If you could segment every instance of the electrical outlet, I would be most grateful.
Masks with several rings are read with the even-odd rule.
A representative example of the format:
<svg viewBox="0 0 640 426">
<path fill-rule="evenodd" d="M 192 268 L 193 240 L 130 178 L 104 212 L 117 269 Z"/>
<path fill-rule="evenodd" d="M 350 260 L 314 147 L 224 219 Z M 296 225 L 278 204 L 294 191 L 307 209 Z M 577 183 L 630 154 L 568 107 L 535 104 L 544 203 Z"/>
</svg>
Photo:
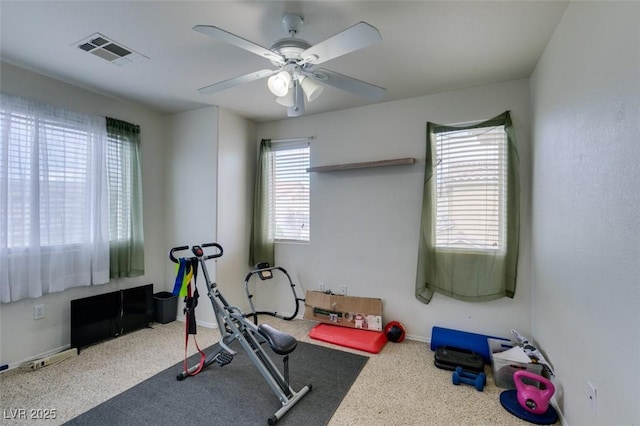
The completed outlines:
<svg viewBox="0 0 640 426">
<path fill-rule="evenodd" d="M 347 285 L 341 285 L 339 294 L 342 295 L 346 296 L 347 294 Z"/>
<path fill-rule="evenodd" d="M 323 282 L 319 282 L 318 287 L 319 291 L 321 292 L 325 292 L 326 288 L 325 290 L 325 283 Z"/>
<path fill-rule="evenodd" d="M 33 319 L 36 320 L 41 319 L 45 317 L 45 306 L 46 305 L 43 304 L 39 305 L 35 305 L 33 308 Z"/>
<path fill-rule="evenodd" d="M 592 383 L 588 382 L 588 394 L 590 406 L 593 412 L 597 412 L 597 391 L 596 387 Z"/>
</svg>

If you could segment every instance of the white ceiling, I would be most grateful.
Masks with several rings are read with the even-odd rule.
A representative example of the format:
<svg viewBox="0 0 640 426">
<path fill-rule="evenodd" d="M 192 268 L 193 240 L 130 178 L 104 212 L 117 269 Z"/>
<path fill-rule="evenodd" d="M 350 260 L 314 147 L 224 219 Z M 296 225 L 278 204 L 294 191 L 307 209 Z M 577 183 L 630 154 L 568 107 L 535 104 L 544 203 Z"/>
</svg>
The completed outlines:
<svg viewBox="0 0 640 426">
<path fill-rule="evenodd" d="M 272 66 L 266 59 L 193 31 L 194 24 L 214 25 L 268 48 L 275 41 L 286 36 L 280 19 L 285 12 L 302 14 L 305 22 L 299 37 L 313 45 L 360 21 L 364 21 L 376 27 L 382 35 L 383 42 L 324 63 L 322 67 L 387 88 L 383 102 L 420 96 L 443 91 L 529 77 L 567 5 L 565 1 L 197 1 L 0 1 L 0 60 L 8 62 L 95 91 L 142 104 L 164 113 L 173 113 L 216 104 L 258 122 L 286 118 L 286 108 L 278 105 L 262 79 L 212 95 L 200 95 L 196 89 L 210 84 Z M 97 32 L 149 58 L 123 66 L 117 66 L 78 49 L 75 43 Z M 306 105 L 306 115 L 364 105 L 371 102 L 328 86 L 319 99 Z"/>
</svg>

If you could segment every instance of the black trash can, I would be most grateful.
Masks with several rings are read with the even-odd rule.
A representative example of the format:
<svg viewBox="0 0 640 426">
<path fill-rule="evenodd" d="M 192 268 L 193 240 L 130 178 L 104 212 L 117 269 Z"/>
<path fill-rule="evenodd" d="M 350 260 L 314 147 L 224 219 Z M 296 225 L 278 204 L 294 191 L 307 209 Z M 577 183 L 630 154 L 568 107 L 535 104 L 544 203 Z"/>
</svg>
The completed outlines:
<svg viewBox="0 0 640 426">
<path fill-rule="evenodd" d="M 177 312 L 178 296 L 166 291 L 164 292 L 159 292 L 154 294 L 154 322 L 165 324 L 176 320 Z"/>
</svg>

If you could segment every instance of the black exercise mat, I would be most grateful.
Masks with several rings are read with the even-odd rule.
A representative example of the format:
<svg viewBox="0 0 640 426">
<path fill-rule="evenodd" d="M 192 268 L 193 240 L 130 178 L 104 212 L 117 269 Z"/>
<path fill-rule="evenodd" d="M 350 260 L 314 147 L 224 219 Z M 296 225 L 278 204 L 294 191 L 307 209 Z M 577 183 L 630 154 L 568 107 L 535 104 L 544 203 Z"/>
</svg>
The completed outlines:
<svg viewBox="0 0 640 426">
<path fill-rule="evenodd" d="M 182 362 L 171 367 L 69 421 L 67 425 L 213 425 L 266 425 L 268 420 L 281 406 L 280 401 L 237 342 L 233 342 L 232 347 L 237 353 L 232 362 L 222 367 L 214 363 L 195 376 L 177 382 L 176 377 L 182 370 Z M 369 357 L 336 350 L 299 341 L 297 348 L 289 357 L 290 380 L 294 390 L 298 391 L 306 384 L 312 384 L 312 390 L 290 409 L 278 423 L 284 425 L 326 425 L 366 363 Z M 266 348 L 275 364 L 282 369 L 281 357 L 272 353 Z M 193 365 L 198 359 L 191 357 L 189 366 Z"/>
</svg>

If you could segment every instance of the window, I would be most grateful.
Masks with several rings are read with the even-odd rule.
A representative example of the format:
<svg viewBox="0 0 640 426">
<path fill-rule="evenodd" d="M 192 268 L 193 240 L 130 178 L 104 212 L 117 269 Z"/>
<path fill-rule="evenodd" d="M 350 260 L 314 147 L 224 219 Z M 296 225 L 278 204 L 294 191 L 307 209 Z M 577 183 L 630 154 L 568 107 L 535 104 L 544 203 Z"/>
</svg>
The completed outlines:
<svg viewBox="0 0 640 426">
<path fill-rule="evenodd" d="M 455 127 L 427 122 L 425 174 L 415 293 L 416 299 L 428 304 L 435 292 L 463 301 L 480 302 L 515 296 L 519 247 L 520 211 L 519 161 L 510 114 L 507 110 L 502 114 L 485 121 L 466 126 Z"/>
<path fill-rule="evenodd" d="M 42 247 L 83 243 L 88 217 L 85 213 L 87 194 L 91 189 L 89 183 L 92 152 L 92 146 L 86 142 L 91 137 L 86 130 L 72 120 L 50 118 L 37 120 L 34 116 L 2 110 L 1 130 L 7 137 L 0 156 L 0 172 L 6 179 L 7 248 L 18 249 L 28 247 L 31 241 L 38 238 Z M 40 200 L 39 205 L 31 202 L 35 196 Z M 38 228 L 30 226 L 34 220 L 39 222 Z"/>
<path fill-rule="evenodd" d="M 310 238 L 309 214 L 310 210 L 309 183 L 309 174 L 305 171 L 310 165 L 310 149 L 308 141 L 303 143 L 273 143 L 271 153 L 271 171 L 272 175 L 271 182 L 270 228 L 275 241 L 295 241 L 308 242 Z"/>
<path fill-rule="evenodd" d="M 506 241 L 506 199 L 507 141 L 504 125 L 496 126 L 434 132 L 436 147 L 436 209 L 435 246 L 440 249 L 486 250 L 491 251 L 504 252 Z"/>
<path fill-rule="evenodd" d="M 28 297 L 33 298 L 72 287 L 108 283 L 109 277 L 136 276 L 144 273 L 141 191 L 139 167 L 139 138 L 122 138 L 116 127 L 106 125 L 116 120 L 92 116 L 1 93 L 0 124 L 0 302 L 6 303 Z"/>
</svg>

